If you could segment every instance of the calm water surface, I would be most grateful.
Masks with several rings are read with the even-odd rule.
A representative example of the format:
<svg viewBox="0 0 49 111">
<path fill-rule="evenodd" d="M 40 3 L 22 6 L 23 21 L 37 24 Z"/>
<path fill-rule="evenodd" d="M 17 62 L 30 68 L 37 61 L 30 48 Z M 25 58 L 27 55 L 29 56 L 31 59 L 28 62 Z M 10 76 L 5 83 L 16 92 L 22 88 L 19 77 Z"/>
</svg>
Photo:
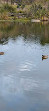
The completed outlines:
<svg viewBox="0 0 49 111">
<path fill-rule="evenodd" d="M 42 55 L 49 55 L 49 22 L 48 24 L 44 23 L 30 23 L 24 24 L 20 23 L 8 22 L 3 22 L 1 23 L 0 24 L 0 51 L 3 51 L 5 54 L 1 56 L 0 57 L 0 111 L 49 111 L 49 58 L 45 60 L 42 61 Z"/>
</svg>

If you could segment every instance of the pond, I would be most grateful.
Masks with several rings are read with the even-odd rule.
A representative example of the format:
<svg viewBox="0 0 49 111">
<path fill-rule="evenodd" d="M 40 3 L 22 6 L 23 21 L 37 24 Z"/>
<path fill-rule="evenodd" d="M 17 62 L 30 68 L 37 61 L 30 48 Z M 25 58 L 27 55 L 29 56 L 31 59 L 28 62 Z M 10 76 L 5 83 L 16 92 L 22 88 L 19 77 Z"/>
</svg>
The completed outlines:
<svg viewBox="0 0 49 111">
<path fill-rule="evenodd" d="M 0 55 L 0 111 L 49 111 L 49 58 L 44 60 L 42 60 L 42 55 L 48 55 L 49 57 L 49 23 L 25 23 L 9 22 L 0 22 L 0 52 L 4 52 L 4 55 Z"/>
</svg>

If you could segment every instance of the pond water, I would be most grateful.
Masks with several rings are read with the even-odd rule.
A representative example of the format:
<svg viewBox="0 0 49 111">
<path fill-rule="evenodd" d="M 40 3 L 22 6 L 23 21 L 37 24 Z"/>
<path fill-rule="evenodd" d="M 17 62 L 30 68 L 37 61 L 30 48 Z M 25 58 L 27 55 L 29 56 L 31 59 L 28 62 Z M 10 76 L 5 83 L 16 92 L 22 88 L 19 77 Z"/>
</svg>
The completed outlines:
<svg viewBox="0 0 49 111">
<path fill-rule="evenodd" d="M 0 56 L 0 111 L 49 111 L 49 58 L 44 60 L 42 60 L 42 55 L 48 55 L 49 57 L 49 23 L 24 23 L 8 22 L 1 22 L 0 25 L 0 52 L 4 51 L 4 55 Z"/>
</svg>

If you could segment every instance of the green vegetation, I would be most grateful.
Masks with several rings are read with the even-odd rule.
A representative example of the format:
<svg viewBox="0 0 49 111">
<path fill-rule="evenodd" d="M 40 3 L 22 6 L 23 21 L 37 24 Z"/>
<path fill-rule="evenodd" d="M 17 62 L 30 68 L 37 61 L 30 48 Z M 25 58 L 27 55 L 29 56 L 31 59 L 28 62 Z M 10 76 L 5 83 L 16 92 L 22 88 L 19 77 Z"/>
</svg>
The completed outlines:
<svg viewBox="0 0 49 111">
<path fill-rule="evenodd" d="M 31 7 L 30 11 L 33 17 L 38 18 L 40 18 L 44 16 L 49 17 L 49 15 L 48 6 L 46 9 L 43 5 L 42 7 L 42 4 L 38 3 L 40 4 L 33 3 Z"/>
<path fill-rule="evenodd" d="M 49 0 L 24 0 L 26 1 L 22 0 L 17 0 L 17 4 L 16 1 L 12 0 L 11 1 L 11 2 L 10 4 L 10 0 L 6 0 L 6 2 L 0 3 L 0 20 L 18 20 L 19 18 L 20 21 L 24 21 L 22 20 L 26 21 L 27 19 L 27 21 L 31 19 L 40 19 L 45 20 L 43 19 L 48 20 L 49 18 Z"/>
</svg>

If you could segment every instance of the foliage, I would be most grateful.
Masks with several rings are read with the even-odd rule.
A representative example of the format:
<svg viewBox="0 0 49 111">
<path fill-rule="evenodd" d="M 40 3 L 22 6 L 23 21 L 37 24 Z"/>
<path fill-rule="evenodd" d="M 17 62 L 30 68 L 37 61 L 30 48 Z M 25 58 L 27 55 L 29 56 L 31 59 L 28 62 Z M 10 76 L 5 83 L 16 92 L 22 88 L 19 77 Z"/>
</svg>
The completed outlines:
<svg viewBox="0 0 49 111">
<path fill-rule="evenodd" d="M 34 2 L 31 7 L 30 9 L 30 13 L 34 16 L 33 17 L 37 18 L 41 18 L 41 16 L 47 16 L 48 12 L 48 10 L 40 4 L 37 4 Z"/>
<path fill-rule="evenodd" d="M 15 12 L 15 8 L 11 5 L 5 4 L 3 6 L 4 10 L 11 12 Z"/>
<path fill-rule="evenodd" d="M 5 18 L 9 18 L 6 16 L 9 16 L 8 14 L 10 14 L 10 16 L 13 16 L 14 16 L 14 19 L 18 18 L 16 17 L 20 18 L 21 17 L 22 19 L 23 17 L 30 18 L 41 18 L 43 16 L 47 16 L 49 19 L 49 0 L 6 0 L 6 2 L 7 3 L 2 4 L 2 6 L 0 3 L 0 15 L 3 15 L 1 16 L 0 17 Z M 14 2 L 18 3 L 15 5 Z M 11 4 L 9 4 L 10 1 Z M 5 1 L 5 0 L 4 1 L 5 3 Z M 13 19 L 13 18 L 12 17 L 12 19 Z M 19 16 L 20 16 L 20 17 L 19 17 Z"/>
</svg>

